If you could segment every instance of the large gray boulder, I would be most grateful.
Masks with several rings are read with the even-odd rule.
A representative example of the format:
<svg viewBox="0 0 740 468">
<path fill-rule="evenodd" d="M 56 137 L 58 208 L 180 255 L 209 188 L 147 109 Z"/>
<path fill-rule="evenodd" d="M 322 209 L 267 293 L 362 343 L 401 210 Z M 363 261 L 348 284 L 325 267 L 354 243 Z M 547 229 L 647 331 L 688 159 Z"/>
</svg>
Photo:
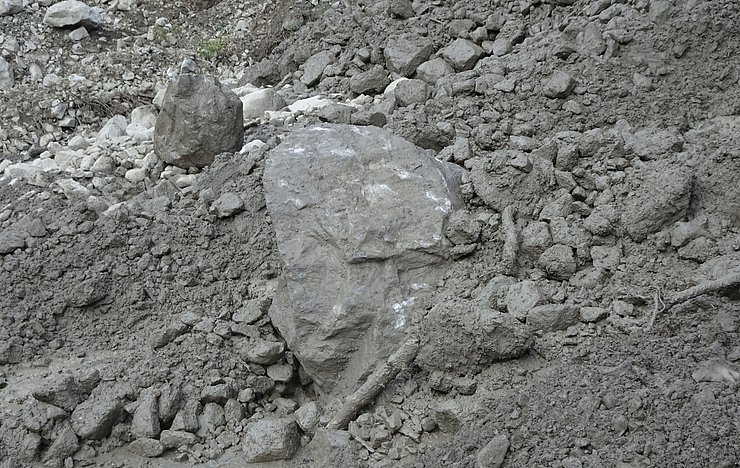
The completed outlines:
<svg viewBox="0 0 740 468">
<path fill-rule="evenodd" d="M 76 26 L 83 26 L 91 28 L 98 28 L 103 22 L 103 11 L 99 8 L 95 7 L 91 7 L 82 2 L 75 0 L 65 0 L 49 7 L 42 22 L 50 26 L 58 28 Z"/>
<path fill-rule="evenodd" d="M 417 68 L 430 57 L 434 50 L 431 40 L 412 33 L 408 33 L 397 36 L 393 36 L 389 38 L 385 47 L 384 52 L 387 68 L 391 71 L 407 77 L 414 73 Z"/>
<path fill-rule="evenodd" d="M 461 168 L 437 160 L 428 152 L 380 128 L 323 124 L 294 132 L 270 153 L 264 175 L 265 196 L 276 234 L 279 252 L 284 263 L 284 284 L 270 308 L 270 317 L 308 373 L 325 392 L 339 394 L 353 387 L 366 373 L 398 347 L 412 318 L 413 305 L 426 288 L 435 283 L 449 254 L 449 242 L 445 237 L 445 222 L 452 212 L 463 204 L 458 192 Z"/>
<path fill-rule="evenodd" d="M 267 418 L 247 424 L 242 440 L 242 448 L 247 462 L 251 463 L 287 460 L 293 457 L 300 445 L 300 433 L 294 418 Z"/>
<path fill-rule="evenodd" d="M 155 151 L 163 162 L 185 168 L 192 167 L 202 168 L 212 163 L 216 155 L 225 152 L 234 152 L 241 149 L 244 135 L 242 102 L 237 95 L 214 78 L 204 75 L 187 74 L 175 77 L 169 84 L 155 125 L 154 140 Z"/>
</svg>

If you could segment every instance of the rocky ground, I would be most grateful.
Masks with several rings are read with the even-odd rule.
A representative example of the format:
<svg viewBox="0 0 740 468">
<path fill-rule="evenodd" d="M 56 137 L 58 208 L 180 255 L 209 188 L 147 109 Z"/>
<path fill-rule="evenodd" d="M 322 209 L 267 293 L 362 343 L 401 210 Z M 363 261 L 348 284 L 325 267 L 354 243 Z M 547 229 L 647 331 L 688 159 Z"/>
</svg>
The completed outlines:
<svg viewBox="0 0 740 468">
<path fill-rule="evenodd" d="M 0 466 L 242 466 L 249 461 L 266 466 L 545 467 L 732 467 L 740 465 L 740 289 L 736 280 L 687 298 L 678 292 L 740 274 L 740 7 L 734 0 L 567 0 L 381 1 L 203 0 L 187 2 L 128 0 L 73 2 L 0 0 Z M 326 427 L 342 402 L 410 335 L 419 343 L 417 356 L 340 430 Z"/>
</svg>

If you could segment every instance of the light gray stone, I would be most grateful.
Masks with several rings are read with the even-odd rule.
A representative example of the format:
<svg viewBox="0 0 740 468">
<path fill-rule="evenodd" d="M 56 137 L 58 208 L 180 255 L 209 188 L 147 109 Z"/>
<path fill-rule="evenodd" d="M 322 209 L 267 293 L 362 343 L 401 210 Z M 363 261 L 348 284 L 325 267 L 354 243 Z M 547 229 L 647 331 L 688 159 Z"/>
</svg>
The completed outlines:
<svg viewBox="0 0 740 468">
<path fill-rule="evenodd" d="M 154 458 L 160 456 L 164 451 L 163 444 L 158 440 L 150 438 L 141 438 L 135 440 L 129 444 L 128 449 L 131 453 L 148 458 Z"/>
<path fill-rule="evenodd" d="M 202 408 L 200 402 L 196 399 L 191 399 L 186 401 L 185 405 L 177 412 L 172 423 L 171 430 L 191 432 L 197 432 L 199 425 L 198 416 Z"/>
<path fill-rule="evenodd" d="M 526 280 L 507 287 L 504 300 L 508 313 L 521 320 L 525 319 L 528 313 L 532 308 L 541 303 L 544 299 L 542 294 L 534 281 Z"/>
<path fill-rule="evenodd" d="M 220 195 L 218 199 L 215 200 L 211 206 L 211 209 L 214 210 L 219 218 L 227 218 L 244 210 L 244 202 L 238 194 L 231 192 L 227 192 Z"/>
<path fill-rule="evenodd" d="M 398 82 L 393 92 L 397 103 L 400 106 L 407 106 L 419 103 L 425 103 L 429 97 L 429 90 L 428 85 L 424 81 L 416 79 L 406 79 Z"/>
<path fill-rule="evenodd" d="M 512 316 L 469 301 L 460 299 L 441 303 L 432 308 L 421 323 L 421 345 L 415 362 L 427 370 L 454 371 L 463 374 L 468 372 L 475 373 L 495 362 L 515 358 L 527 352 L 533 344 L 532 334 L 522 323 Z"/>
<path fill-rule="evenodd" d="M 65 0 L 55 4 L 48 8 L 44 17 L 43 23 L 56 28 L 80 25 L 92 28 L 97 28 L 101 26 L 103 22 L 103 11 L 96 7 L 92 8 L 84 3 L 76 0 Z"/>
<path fill-rule="evenodd" d="M 154 142 L 155 151 L 163 162 L 185 168 L 192 166 L 202 168 L 212 163 L 216 155 L 225 152 L 235 152 L 242 148 L 244 134 L 243 121 L 243 106 L 238 96 L 215 79 L 204 75 L 181 75 L 174 78 L 169 84 L 155 125 Z"/>
<path fill-rule="evenodd" d="M 391 71 L 407 77 L 414 73 L 418 67 L 420 65 L 427 60 L 434 50 L 430 39 L 422 37 L 412 33 L 408 33 L 397 36 L 393 36 L 389 38 L 384 51 L 384 56 L 386 60 L 386 67 Z"/>
<path fill-rule="evenodd" d="M 53 405 L 68 411 L 73 411 L 77 406 L 85 400 L 87 396 L 77 380 L 72 375 L 61 375 L 53 378 L 32 392 L 33 397 L 39 401 Z"/>
<path fill-rule="evenodd" d="M 126 135 L 127 121 L 125 117 L 121 115 L 117 115 L 110 118 L 105 124 L 99 132 L 97 138 L 99 140 L 107 140 L 120 137 Z"/>
<path fill-rule="evenodd" d="M 510 445 L 507 436 L 504 434 L 499 434 L 490 440 L 483 449 L 480 450 L 476 457 L 476 468 L 499 468 L 502 466 Z"/>
<path fill-rule="evenodd" d="M 165 449 L 175 449 L 184 446 L 195 444 L 198 440 L 197 436 L 189 432 L 183 431 L 167 430 L 163 430 L 159 439 Z"/>
<path fill-rule="evenodd" d="M 543 93 L 546 97 L 553 98 L 564 98 L 569 96 L 576 86 L 576 82 L 571 75 L 563 71 L 555 71 L 544 85 Z"/>
<path fill-rule="evenodd" d="M 19 13 L 23 10 L 23 0 L 0 0 L 0 16 L 13 15 Z"/>
<path fill-rule="evenodd" d="M 138 400 L 138 405 L 133 415 L 131 426 L 131 432 L 135 437 L 142 438 L 156 438 L 160 432 L 160 421 L 158 412 L 159 408 L 158 401 L 159 391 L 153 388 L 146 388 L 141 394 Z"/>
<path fill-rule="evenodd" d="M 264 117 L 266 111 L 276 111 L 285 107 L 286 103 L 284 99 L 275 92 L 274 88 L 264 88 L 245 95 L 240 98 L 243 108 L 243 117 L 245 121 Z"/>
<path fill-rule="evenodd" d="M 608 316 L 608 312 L 606 309 L 599 307 L 580 307 L 580 320 L 585 323 L 592 323 L 600 321 L 604 319 Z"/>
<path fill-rule="evenodd" d="M 56 437 L 51 445 L 43 456 L 42 461 L 47 462 L 51 460 L 63 460 L 72 455 L 78 450 L 80 446 L 78 438 L 67 421 L 60 422 L 61 427 L 58 431 Z"/>
<path fill-rule="evenodd" d="M 454 69 L 442 58 L 435 58 L 419 65 L 416 71 L 416 76 L 422 80 L 433 86 L 435 85 L 440 78 L 454 73 Z"/>
<path fill-rule="evenodd" d="M 320 413 L 318 405 L 315 401 L 311 401 L 300 406 L 294 413 L 295 420 L 302 431 L 309 434 L 313 433 L 319 423 Z"/>
<path fill-rule="evenodd" d="M 324 391 L 332 392 L 338 385 L 346 390 L 380 359 L 385 359 L 400 343 L 417 295 L 411 284 L 435 284 L 432 278 L 442 270 L 441 263 L 449 257 L 449 243 L 444 236 L 444 223 L 452 211 L 463 205 L 458 191 L 461 168 L 440 162 L 416 146 L 379 128 L 324 124 L 294 132 L 272 151 L 268 159 L 264 179 L 266 202 L 275 227 L 279 252 L 285 263 L 284 280 L 270 310 L 271 319 L 306 370 Z"/>
<path fill-rule="evenodd" d="M 6 91 L 13 87 L 15 83 L 14 78 L 14 74 L 13 70 L 12 65 L 8 62 L 0 55 L 0 91 L 4 90 Z"/>
<path fill-rule="evenodd" d="M 89 33 L 85 27 L 84 26 L 80 26 L 69 33 L 68 36 L 71 40 L 75 41 L 79 41 L 85 38 L 89 37 Z"/>
<path fill-rule="evenodd" d="M 361 94 L 372 92 L 378 93 L 383 91 L 390 82 L 387 71 L 381 65 L 376 65 L 366 71 L 356 74 L 350 78 L 350 88 L 354 93 Z"/>
<path fill-rule="evenodd" d="M 458 38 L 441 50 L 442 57 L 448 61 L 452 67 L 459 71 L 471 70 L 481 57 L 485 56 L 485 51 L 479 46 L 467 39 Z"/>
<path fill-rule="evenodd" d="M 266 462 L 290 459 L 300 446 L 300 436 L 297 424 L 292 418 L 270 418 L 256 421 L 247 425 L 241 444 L 247 463 Z"/>
<path fill-rule="evenodd" d="M 201 437 L 205 437 L 210 434 L 214 434 L 217 428 L 224 426 L 226 422 L 224 409 L 221 405 L 212 402 L 204 405 L 202 414 L 198 417 L 199 427 L 196 434 Z"/>
<path fill-rule="evenodd" d="M 388 12 L 390 16 L 395 17 L 402 19 L 407 19 L 416 15 L 413 9 L 411 0 L 390 0 L 388 4 Z"/>
<path fill-rule="evenodd" d="M 335 56 L 332 52 L 324 50 L 313 55 L 305 62 L 303 69 L 304 72 L 301 78 L 302 83 L 308 86 L 314 86 L 319 82 L 327 66 L 334 62 Z"/>
<path fill-rule="evenodd" d="M 562 304 L 548 304 L 539 306 L 530 310 L 527 316 L 527 325 L 533 330 L 553 331 L 564 330 L 573 325 L 577 324 L 580 318 L 580 312 L 578 307 L 572 305 Z"/>
<path fill-rule="evenodd" d="M 285 345 L 282 342 L 259 339 L 252 342 L 250 346 L 246 348 L 242 354 L 243 358 L 250 362 L 263 365 L 268 365 L 277 362 L 280 358 L 285 349 Z"/>
<path fill-rule="evenodd" d="M 545 250 L 539 258 L 538 263 L 545 271 L 550 278 L 558 280 L 568 280 L 575 272 L 577 267 L 572 248 L 562 244 L 556 244 Z"/>
<path fill-rule="evenodd" d="M 70 423 L 76 434 L 83 439 L 90 439 L 99 440 L 109 435 L 113 426 L 117 423 L 123 408 L 121 403 L 118 398 L 113 395 L 103 393 L 92 396 L 77 406 L 70 416 Z"/>
</svg>

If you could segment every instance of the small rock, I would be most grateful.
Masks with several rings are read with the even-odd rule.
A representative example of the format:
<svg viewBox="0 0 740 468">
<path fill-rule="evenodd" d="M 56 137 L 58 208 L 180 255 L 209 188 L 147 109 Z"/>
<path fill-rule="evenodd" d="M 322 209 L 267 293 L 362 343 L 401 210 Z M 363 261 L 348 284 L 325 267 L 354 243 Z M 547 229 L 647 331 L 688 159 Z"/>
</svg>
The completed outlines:
<svg viewBox="0 0 740 468">
<path fill-rule="evenodd" d="M 280 382 L 285 383 L 289 382 L 293 376 L 293 367 L 288 364 L 274 364 L 267 367 L 267 375 L 276 382 Z"/>
<path fill-rule="evenodd" d="M 214 210 L 219 218 L 224 218 L 229 217 L 244 210 L 244 202 L 238 194 L 231 192 L 227 192 L 222 194 L 215 200 L 211 206 L 211 209 Z"/>
<path fill-rule="evenodd" d="M 148 388 L 141 392 L 138 402 L 138 406 L 133 415 L 131 426 L 131 432 L 135 437 L 142 438 L 154 438 L 158 436 L 160 432 L 160 421 L 158 412 L 159 408 L 158 401 L 159 391 L 153 388 Z"/>
<path fill-rule="evenodd" d="M 500 468 L 503 464 L 505 458 L 507 454 L 510 444 L 505 434 L 499 434 L 489 441 L 484 448 L 480 450 L 476 457 L 476 468 Z"/>
<path fill-rule="evenodd" d="M 141 438 L 135 440 L 129 444 L 128 449 L 131 453 L 148 458 L 154 458 L 160 456 L 164 451 L 164 446 L 159 440 L 148 438 Z"/>
<path fill-rule="evenodd" d="M 547 273 L 550 278 L 558 280 L 568 280 L 575 272 L 577 267 L 572 248 L 568 246 L 560 244 L 556 244 L 545 250 L 539 258 L 538 263 Z"/>
<path fill-rule="evenodd" d="M 15 83 L 14 78 L 14 74 L 13 69 L 10 63 L 5 60 L 1 55 L 0 58 L 0 91 L 6 91 L 13 87 Z"/>
<path fill-rule="evenodd" d="M 310 56 L 303 66 L 304 73 L 300 80 L 304 84 L 307 86 L 314 86 L 319 82 L 327 66 L 334 62 L 335 56 L 331 51 L 322 51 Z"/>
<path fill-rule="evenodd" d="M 42 23 L 58 28 L 70 26 L 80 25 L 93 28 L 98 28 L 103 22 L 103 12 L 99 7 L 92 8 L 82 2 L 75 0 L 65 0 L 51 6 L 47 10 Z"/>
<path fill-rule="evenodd" d="M 23 0 L 0 0 L 0 16 L 14 15 L 23 11 Z"/>
<path fill-rule="evenodd" d="M 608 316 L 608 312 L 606 309 L 599 307 L 580 307 L 580 320 L 585 323 L 592 323 L 600 321 L 604 319 Z"/>
<path fill-rule="evenodd" d="M 291 418 L 283 418 L 277 419 L 269 418 L 250 423 L 245 430 L 242 441 L 242 447 L 247 462 L 251 463 L 284 460 L 290 459 L 300 446 L 300 436 L 297 423 Z"/>
<path fill-rule="evenodd" d="M 199 401 L 195 399 L 191 399 L 186 401 L 185 405 L 177 413 L 170 428 L 171 430 L 191 432 L 196 432 L 199 426 L 198 415 L 201 410 L 201 405 Z"/>
<path fill-rule="evenodd" d="M 83 439 L 90 439 L 99 440 L 109 435 L 113 427 L 118 421 L 123 409 L 122 405 L 118 399 L 111 395 L 103 394 L 99 395 L 94 395 L 77 406 L 70 416 L 70 423 L 76 434 Z"/>
<path fill-rule="evenodd" d="M 405 77 L 410 76 L 432 53 L 434 49 L 430 39 L 422 37 L 412 33 L 408 33 L 389 38 L 384 50 L 384 56 L 386 60 L 386 65 L 389 70 Z"/>
<path fill-rule="evenodd" d="M 259 339 L 245 352 L 243 356 L 247 361 L 263 365 L 267 365 L 272 364 L 279 360 L 285 348 L 284 342 L 270 341 Z"/>
<path fill-rule="evenodd" d="M 534 330 L 553 331 L 564 330 L 573 325 L 578 323 L 580 316 L 580 312 L 578 307 L 572 305 L 558 304 L 547 304 L 532 308 L 527 316 L 527 326 Z"/>
<path fill-rule="evenodd" d="M 302 431 L 309 434 L 313 433 L 319 421 L 320 415 L 318 404 L 313 401 L 311 401 L 299 407 L 294 413 L 295 420 Z"/>
<path fill-rule="evenodd" d="M 454 73 L 454 69 L 442 58 L 435 58 L 419 65 L 416 71 L 416 76 L 430 85 L 435 86 L 438 80 L 443 77 Z"/>
<path fill-rule="evenodd" d="M 737 367 L 725 361 L 712 361 L 703 364 L 692 373 L 692 379 L 696 382 L 724 382 L 735 385 L 740 380 L 740 372 Z"/>
<path fill-rule="evenodd" d="M 80 26 L 80 27 L 70 32 L 68 35 L 69 38 L 74 41 L 79 41 L 90 36 L 87 30 L 84 26 Z"/>
<path fill-rule="evenodd" d="M 441 50 L 441 54 L 457 71 L 464 71 L 472 69 L 481 57 L 485 55 L 485 51 L 479 46 L 469 40 L 460 38 L 455 40 L 450 44 Z"/>
<path fill-rule="evenodd" d="M 201 402 L 205 404 L 213 402 L 223 405 L 230 399 L 236 397 L 236 390 L 232 384 L 228 383 L 222 383 L 205 387 L 201 392 Z"/>
<path fill-rule="evenodd" d="M 416 14 L 413 9 L 411 0 L 390 0 L 388 3 L 388 12 L 390 16 L 395 17 L 402 19 L 407 19 L 412 17 Z"/>
<path fill-rule="evenodd" d="M 159 439 L 165 449 L 175 449 L 184 446 L 194 445 L 198 439 L 194 434 L 185 431 L 163 430 Z"/>
<path fill-rule="evenodd" d="M 266 111 L 278 111 L 286 106 L 285 100 L 275 92 L 274 88 L 263 88 L 240 97 L 243 108 L 243 119 L 247 121 L 258 118 L 264 118 Z"/>
<path fill-rule="evenodd" d="M 599 246 L 592 247 L 590 252 L 594 267 L 612 271 L 617 269 L 620 263 L 622 255 L 621 250 L 618 246 L 611 247 Z"/>
<path fill-rule="evenodd" d="M 397 103 L 400 106 L 407 106 L 418 103 L 425 103 L 429 96 L 429 92 L 427 84 L 424 81 L 415 79 L 409 79 L 398 82 L 393 92 Z"/>
<path fill-rule="evenodd" d="M 567 98 L 572 92 L 576 85 L 576 81 L 571 76 L 571 75 L 563 71 L 556 71 L 544 85 L 543 93 L 546 97 L 553 98 Z"/>
<path fill-rule="evenodd" d="M 34 399 L 62 408 L 67 411 L 72 411 L 81 403 L 86 400 L 86 395 L 76 379 L 70 375 L 62 375 L 52 379 L 41 387 L 32 392 Z"/>
<path fill-rule="evenodd" d="M 526 280 L 507 287 L 504 299 L 504 303 L 508 313 L 521 320 L 525 319 L 530 310 L 543 302 L 544 298 L 535 282 Z"/>
<path fill-rule="evenodd" d="M 57 433 L 57 435 L 53 442 L 44 455 L 42 459 L 45 462 L 56 459 L 61 460 L 73 455 L 78 450 L 80 446 L 78 438 L 67 421 L 61 423 L 61 428 Z"/>
<path fill-rule="evenodd" d="M 208 403 L 204 405 L 202 413 L 198 419 L 199 423 L 199 427 L 196 434 L 202 438 L 215 433 L 216 429 L 226 424 L 224 408 L 216 403 Z"/>
<path fill-rule="evenodd" d="M 364 72 L 355 75 L 350 78 L 350 88 L 352 92 L 359 94 L 366 94 L 371 91 L 377 93 L 383 91 L 390 82 L 387 71 L 381 65 L 377 65 Z"/>
</svg>

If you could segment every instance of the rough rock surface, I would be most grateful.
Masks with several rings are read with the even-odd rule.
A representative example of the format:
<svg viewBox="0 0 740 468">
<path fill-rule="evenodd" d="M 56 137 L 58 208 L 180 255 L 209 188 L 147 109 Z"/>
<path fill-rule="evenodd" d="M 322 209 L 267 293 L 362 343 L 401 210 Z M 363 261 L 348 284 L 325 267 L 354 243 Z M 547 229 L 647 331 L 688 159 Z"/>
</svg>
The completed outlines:
<svg viewBox="0 0 740 468">
<path fill-rule="evenodd" d="M 334 125 L 318 125 L 293 134 L 270 153 L 264 179 L 267 206 L 274 223 L 279 250 L 284 262 L 285 291 L 273 304 L 270 313 L 272 320 L 307 371 L 325 391 L 351 387 L 381 359 L 387 357 L 400 343 L 412 319 L 411 312 L 420 289 L 426 288 L 438 264 L 447 258 L 449 242 L 444 238 L 444 221 L 461 202 L 458 192 L 460 171 L 436 160 L 414 145 L 377 128 Z"/>
<path fill-rule="evenodd" d="M 246 457 L 246 461 L 250 463 L 276 461 L 289 459 L 294 455 L 300 444 L 300 434 L 296 422 L 291 418 L 267 418 L 252 423 L 247 426 L 241 445 Z"/>
<path fill-rule="evenodd" d="M 161 109 L 156 122 L 154 137 L 154 147 L 157 154 L 163 161 L 183 168 L 194 167 L 202 168 L 212 163 L 216 155 L 225 152 L 237 151 L 242 147 L 244 131 L 243 126 L 243 109 L 241 100 L 230 90 L 226 88 L 216 79 L 203 75 L 181 75 L 174 78 L 168 86 Z"/>
<path fill-rule="evenodd" d="M 45 14 L 43 22 L 48 25 L 54 27 L 59 28 L 78 25 L 93 28 L 99 27 L 103 21 L 103 13 L 101 9 L 96 7 L 91 7 L 81 1 L 75 0 L 64 0 L 49 7 Z"/>
</svg>

